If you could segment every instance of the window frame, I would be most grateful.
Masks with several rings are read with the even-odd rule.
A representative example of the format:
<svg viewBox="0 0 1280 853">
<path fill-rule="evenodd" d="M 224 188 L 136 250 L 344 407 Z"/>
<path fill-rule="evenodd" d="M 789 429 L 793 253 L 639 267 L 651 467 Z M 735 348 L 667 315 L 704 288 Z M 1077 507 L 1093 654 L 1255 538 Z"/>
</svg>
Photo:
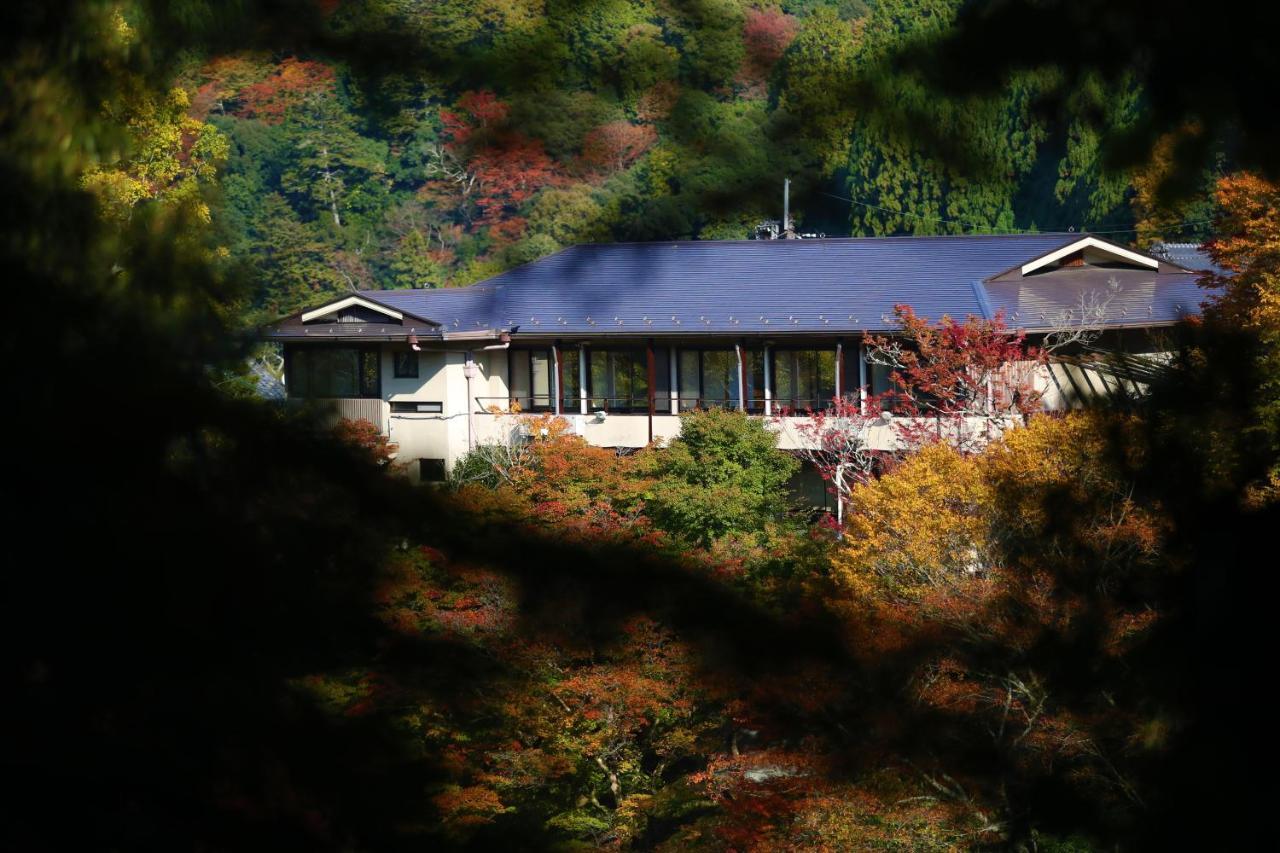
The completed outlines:
<svg viewBox="0 0 1280 853">
<path fill-rule="evenodd" d="M 288 399 L 330 400 L 335 399 L 382 399 L 381 348 L 375 344 L 321 343 L 286 346 L 284 352 L 285 363 L 286 393 Z M 320 351 L 336 351 L 349 350 L 356 352 L 356 375 L 357 393 L 353 395 L 319 395 L 294 393 L 300 384 L 297 380 L 298 355 L 302 353 L 312 353 Z M 366 385 L 365 380 L 370 375 L 367 371 L 372 366 L 373 387 Z"/>
<path fill-rule="evenodd" d="M 545 413 L 555 412 L 556 390 L 559 384 L 557 373 L 557 363 L 552 343 L 542 346 L 511 347 L 507 349 L 507 387 L 509 402 L 519 404 L 520 412 Z M 547 360 L 548 393 L 544 395 L 534 395 L 534 381 L 533 358 L 534 353 L 543 353 Z M 528 385 L 526 394 L 520 395 L 515 394 L 513 367 L 517 358 L 523 358 L 525 375 Z M 545 397 L 546 403 L 536 403 L 535 400 Z M 529 405 L 524 405 L 527 400 Z"/>
<path fill-rule="evenodd" d="M 654 400 L 656 410 L 658 394 L 656 385 L 660 385 L 655 356 L 655 387 L 649 390 L 648 361 L 648 347 L 625 346 L 621 347 L 597 347 L 583 348 L 586 355 L 587 400 L 589 409 L 622 414 L 645 414 L 649 412 L 650 398 Z M 608 369 L 610 357 L 616 354 L 626 354 L 632 356 L 632 374 L 630 378 L 633 392 L 637 377 L 647 386 L 644 395 L 638 397 L 633 394 L 626 397 L 608 396 L 596 393 L 595 370 L 598 355 L 606 358 L 605 373 L 612 378 L 615 374 Z"/>
<path fill-rule="evenodd" d="M 416 379 L 420 378 L 421 353 L 410 350 L 401 350 L 397 349 L 392 351 L 393 378 L 401 379 L 412 378 Z M 407 357 L 412 366 L 412 372 L 402 372 L 401 357 Z"/>
<path fill-rule="evenodd" d="M 785 346 L 773 346 L 770 350 L 769 381 L 771 392 L 771 405 L 776 414 L 779 409 L 786 409 L 792 416 L 803 417 L 810 411 L 820 411 L 829 407 L 838 395 L 840 388 L 839 376 L 845 366 L 840 363 L 840 355 L 834 343 L 828 348 L 790 344 Z M 830 396 L 821 396 L 810 398 L 802 398 L 792 395 L 785 400 L 780 396 L 778 379 L 780 356 L 793 358 L 800 353 L 824 353 L 830 356 L 831 374 Z M 800 406 L 795 404 L 804 402 L 817 404 L 812 406 Z M 815 391 L 827 390 L 814 387 Z M 798 375 L 798 369 L 793 375 Z"/>
<path fill-rule="evenodd" d="M 738 365 L 738 357 L 736 347 L 732 344 L 727 347 L 723 346 L 685 346 L 676 348 L 676 390 L 677 412 L 684 412 L 712 408 L 707 402 L 705 379 L 705 353 L 710 352 L 731 354 L 734 358 L 734 363 Z M 687 353 L 696 353 L 698 358 L 697 381 L 698 393 L 693 406 L 688 405 L 689 398 L 683 394 L 686 376 L 682 357 Z M 738 396 L 726 401 L 716 400 L 714 407 L 738 410 L 740 401 L 745 401 L 748 413 L 753 411 L 751 395 L 740 390 Z M 738 385 L 747 366 L 742 364 L 742 370 L 735 372 L 733 384 Z M 763 409 L 763 387 L 760 391 L 761 412 Z M 744 353 L 751 352 L 743 345 L 739 344 Z M 763 359 L 763 347 L 758 351 Z"/>
</svg>

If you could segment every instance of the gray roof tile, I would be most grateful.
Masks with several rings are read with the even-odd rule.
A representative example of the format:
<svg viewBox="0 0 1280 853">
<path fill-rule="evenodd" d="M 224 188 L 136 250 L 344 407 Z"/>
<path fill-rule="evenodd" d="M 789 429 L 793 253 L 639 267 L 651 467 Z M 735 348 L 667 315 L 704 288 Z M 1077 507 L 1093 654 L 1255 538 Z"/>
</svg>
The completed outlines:
<svg viewBox="0 0 1280 853">
<path fill-rule="evenodd" d="M 834 333 L 893 329 L 891 315 L 896 304 L 908 304 L 923 316 L 988 316 L 1005 309 L 1011 325 L 1033 325 L 1026 320 L 1076 301 L 1083 287 L 1104 287 L 1113 272 L 1125 280 L 1107 315 L 1108 323 L 1166 323 L 1197 309 L 1202 297 L 1192 272 L 1089 268 L 1032 275 L 1020 281 L 982 284 L 983 280 L 1073 242 L 1084 234 L 864 238 L 758 241 L 698 241 L 578 245 L 469 287 L 452 289 L 372 291 L 367 295 L 389 306 L 442 323 L 446 333 L 517 327 L 522 334 L 570 335 L 733 334 Z"/>
</svg>

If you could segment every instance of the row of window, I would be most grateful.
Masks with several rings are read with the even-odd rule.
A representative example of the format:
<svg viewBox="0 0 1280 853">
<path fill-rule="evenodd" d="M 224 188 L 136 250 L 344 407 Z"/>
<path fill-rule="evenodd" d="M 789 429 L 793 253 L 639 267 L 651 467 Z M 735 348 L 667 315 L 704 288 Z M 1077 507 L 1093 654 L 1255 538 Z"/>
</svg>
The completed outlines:
<svg viewBox="0 0 1280 853">
<path fill-rule="evenodd" d="M 579 411 L 583 394 L 582 377 L 586 379 L 585 394 L 590 411 L 648 412 L 651 383 L 655 412 L 672 412 L 671 350 L 655 348 L 652 377 L 645 349 L 606 349 L 582 347 L 560 349 L 559 381 L 562 411 Z M 677 411 L 714 407 L 737 407 L 741 395 L 749 412 L 764 412 L 765 366 L 763 349 L 744 349 L 741 375 L 735 349 L 680 349 L 676 350 L 675 381 Z M 307 347 L 288 348 L 287 357 L 287 384 L 290 396 L 312 398 L 381 397 L 379 354 L 377 347 Z M 769 362 L 771 394 L 775 408 L 798 411 L 821 408 L 837 394 L 835 349 L 771 349 Z M 554 352 L 549 348 L 508 350 L 510 399 L 525 411 L 546 411 L 554 408 Z M 397 378 L 419 377 L 419 353 L 406 350 L 393 352 L 393 375 Z M 870 364 L 868 376 L 872 394 L 888 390 L 888 371 Z M 859 372 L 855 354 L 846 353 L 844 388 L 857 388 Z M 740 396 L 740 379 L 746 380 Z"/>
<path fill-rule="evenodd" d="M 625 412 L 648 411 L 651 381 L 655 412 L 670 413 L 672 405 L 672 375 L 669 348 L 655 349 L 653 371 L 650 378 L 647 352 L 642 349 L 609 350 L 585 348 L 560 350 L 561 411 L 578 411 L 585 395 L 590 410 Z M 738 407 L 741 396 L 749 412 L 764 412 L 766 360 L 762 349 L 744 349 L 741 375 L 735 349 L 680 349 L 676 350 L 675 395 L 679 411 L 713 407 Z M 837 395 L 837 355 L 834 349 L 771 349 L 769 361 L 771 395 L 775 408 L 799 411 L 821 408 Z M 548 349 L 510 349 L 509 384 L 512 400 L 525 410 L 548 410 L 554 408 L 554 353 Z M 855 353 L 845 364 L 846 388 L 856 388 L 859 374 Z M 888 388 L 888 372 L 877 368 L 871 377 L 877 393 Z M 585 394 L 581 378 L 586 377 Z M 746 384 L 740 396 L 741 381 Z"/>
<path fill-rule="evenodd" d="M 286 384 L 289 396 L 303 398 L 379 398 L 381 394 L 380 355 L 377 346 L 348 347 L 318 346 L 303 346 L 286 348 Z M 393 352 L 393 375 L 397 378 L 417 378 L 419 374 L 419 353 L 408 350 Z"/>
</svg>

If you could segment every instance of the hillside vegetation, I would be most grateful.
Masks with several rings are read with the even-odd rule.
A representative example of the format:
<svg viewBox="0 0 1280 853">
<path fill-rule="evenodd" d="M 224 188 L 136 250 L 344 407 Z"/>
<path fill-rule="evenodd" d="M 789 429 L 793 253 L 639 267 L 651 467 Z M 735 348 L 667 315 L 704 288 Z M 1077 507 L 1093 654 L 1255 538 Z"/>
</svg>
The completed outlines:
<svg viewBox="0 0 1280 853">
<path fill-rule="evenodd" d="M 225 153 L 211 214 L 229 258 L 246 265 L 260 285 L 249 306 L 257 317 L 273 317 L 349 288 L 439 287 L 466 284 L 580 241 L 746 238 L 761 219 L 780 219 L 782 178 L 791 176 L 798 230 L 835 236 L 1094 229 L 1122 241 L 1199 238 L 1208 232 L 1208 189 L 1172 209 L 1155 201 L 1162 160 L 1140 170 L 1105 169 L 1099 134 L 1123 129 L 1138 119 L 1144 94 L 1136 83 L 1104 84 L 1100 78 L 1068 92 L 1053 72 L 1017 73 L 999 97 L 942 97 L 914 76 L 890 72 L 893 55 L 943 37 L 961 4 L 958 0 L 793 0 L 779 4 L 741 0 L 478 0 L 356 0 L 321 5 L 331 38 L 360 40 L 369 29 L 402 33 L 414 49 L 369 76 L 315 52 L 257 51 L 189 55 L 177 82 L 190 120 Z"/>
</svg>

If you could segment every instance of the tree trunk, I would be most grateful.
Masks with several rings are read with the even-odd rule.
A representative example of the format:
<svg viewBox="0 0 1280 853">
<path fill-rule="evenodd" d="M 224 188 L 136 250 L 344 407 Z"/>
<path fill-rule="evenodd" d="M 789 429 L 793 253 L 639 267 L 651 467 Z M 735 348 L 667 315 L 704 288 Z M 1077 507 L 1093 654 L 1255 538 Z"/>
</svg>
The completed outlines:
<svg viewBox="0 0 1280 853">
<path fill-rule="evenodd" d="M 615 808 L 619 806 L 621 802 L 621 789 L 620 782 L 616 773 L 609 768 L 602 758 L 596 756 L 595 760 L 598 765 L 606 774 L 609 780 L 610 790 L 614 799 Z"/>
</svg>

